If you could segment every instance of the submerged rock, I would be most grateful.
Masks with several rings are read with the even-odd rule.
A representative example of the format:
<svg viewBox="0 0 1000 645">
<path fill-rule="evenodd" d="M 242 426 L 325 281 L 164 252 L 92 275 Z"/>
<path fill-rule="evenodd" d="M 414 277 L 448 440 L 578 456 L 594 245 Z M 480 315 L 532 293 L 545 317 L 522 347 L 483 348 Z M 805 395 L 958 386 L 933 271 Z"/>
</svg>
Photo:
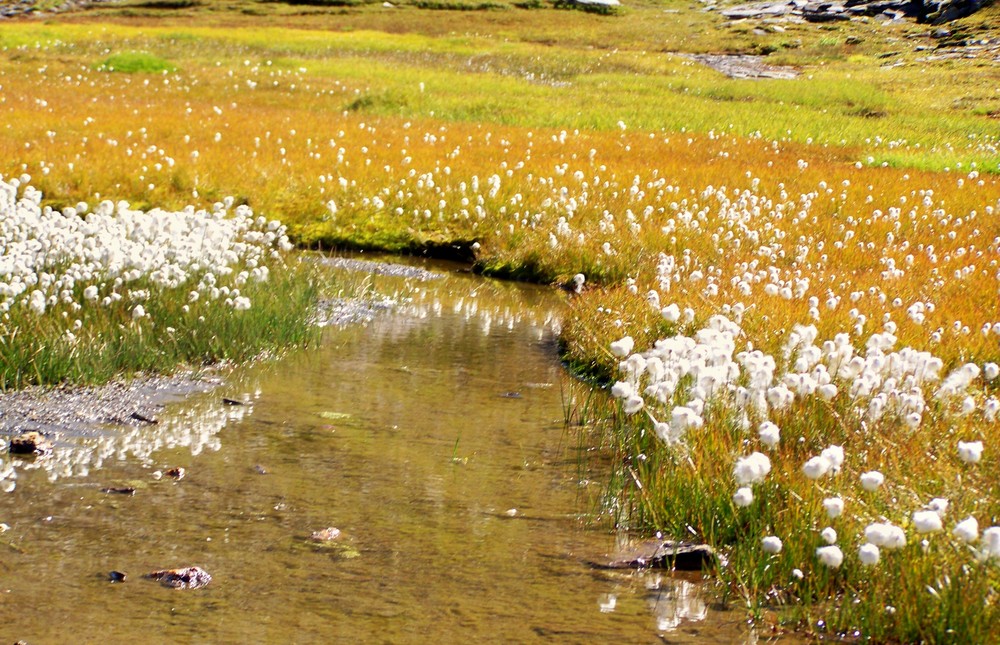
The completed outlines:
<svg viewBox="0 0 1000 645">
<path fill-rule="evenodd" d="M 341 531 L 334 527 L 329 527 L 318 531 L 313 532 L 310 536 L 311 541 L 320 543 L 332 541 L 340 537 Z"/>
<path fill-rule="evenodd" d="M 102 492 L 109 494 L 119 494 L 129 496 L 133 496 L 136 491 L 135 487 L 128 486 L 126 487 L 106 487 L 102 489 Z"/>
<path fill-rule="evenodd" d="M 609 569 L 655 568 L 665 568 L 689 571 L 700 570 L 715 563 L 718 558 L 716 551 L 709 545 L 658 539 L 650 539 L 633 545 L 628 548 L 610 555 L 605 561 L 590 563 L 595 567 Z"/>
<path fill-rule="evenodd" d="M 51 452 L 53 446 L 52 442 L 39 432 L 31 431 L 10 439 L 9 450 L 11 454 L 45 455 Z"/>
<path fill-rule="evenodd" d="M 326 553 L 338 559 L 345 560 L 357 558 L 361 555 L 357 548 L 352 545 L 349 540 L 342 539 L 342 532 L 338 529 L 334 527 L 329 527 L 312 533 L 308 540 L 315 551 Z"/>
<path fill-rule="evenodd" d="M 212 581 L 212 576 L 198 566 L 184 568 L 154 571 L 146 575 L 147 578 L 159 581 L 166 586 L 178 589 L 194 589 L 206 586 Z"/>
</svg>

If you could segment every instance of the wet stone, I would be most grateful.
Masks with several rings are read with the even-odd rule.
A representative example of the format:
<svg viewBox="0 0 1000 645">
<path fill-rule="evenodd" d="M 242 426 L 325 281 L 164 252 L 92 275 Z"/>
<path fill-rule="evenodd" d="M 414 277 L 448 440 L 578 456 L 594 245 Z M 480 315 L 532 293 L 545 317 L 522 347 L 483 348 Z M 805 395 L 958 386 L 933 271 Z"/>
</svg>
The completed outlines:
<svg viewBox="0 0 1000 645">
<path fill-rule="evenodd" d="M 134 412 L 130 415 L 130 419 L 132 419 L 144 423 L 153 425 L 158 424 L 158 420 L 152 417 L 143 414 L 139 412 Z"/>
<path fill-rule="evenodd" d="M 146 577 L 160 582 L 165 586 L 177 589 L 194 589 L 206 586 L 212 581 L 212 576 L 198 566 L 187 567 L 187 568 L 160 570 L 149 573 Z"/>
<path fill-rule="evenodd" d="M 53 446 L 52 442 L 39 432 L 31 431 L 10 439 L 9 450 L 10 454 L 45 455 L 50 453 Z"/>
<path fill-rule="evenodd" d="M 334 527 L 329 527 L 318 531 L 313 532 L 310 536 L 311 541 L 320 543 L 332 541 L 340 537 L 341 531 Z"/>
<path fill-rule="evenodd" d="M 230 406 L 243 406 L 247 404 L 240 400 L 223 397 L 222 400 L 223 404 Z"/>
<path fill-rule="evenodd" d="M 108 575 L 109 582 L 114 583 L 124 583 L 127 578 L 127 574 L 123 572 L 119 571 L 111 571 Z"/>
<path fill-rule="evenodd" d="M 168 469 L 165 473 L 166 475 L 177 480 L 183 479 L 187 471 L 182 467 L 175 467 Z"/>
<path fill-rule="evenodd" d="M 653 539 L 640 542 L 611 555 L 607 559 L 592 563 L 596 568 L 613 569 L 661 568 L 688 571 L 700 570 L 714 564 L 718 557 L 714 549 L 709 545 L 658 539 Z"/>
<path fill-rule="evenodd" d="M 102 489 L 102 492 L 109 494 L 118 494 L 128 496 L 133 496 L 136 491 L 136 487 L 106 487 Z"/>
</svg>

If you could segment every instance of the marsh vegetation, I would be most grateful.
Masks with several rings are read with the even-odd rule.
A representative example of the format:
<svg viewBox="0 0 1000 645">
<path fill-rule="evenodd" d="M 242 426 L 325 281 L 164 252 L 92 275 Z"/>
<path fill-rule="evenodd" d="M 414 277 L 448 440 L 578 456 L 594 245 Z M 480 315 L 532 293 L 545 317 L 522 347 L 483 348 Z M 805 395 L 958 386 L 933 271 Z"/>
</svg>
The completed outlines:
<svg viewBox="0 0 1000 645">
<path fill-rule="evenodd" d="M 928 25 L 860 19 L 822 25 L 728 20 L 682 2 L 642 2 L 607 16 L 536 4 L 300 3 L 234 1 L 229 3 L 119 3 L 48 19 L 0 24 L 0 152 L 10 208 L 35 208 L 37 218 L 84 218 L 80 201 L 110 212 L 160 208 L 207 217 L 240 206 L 302 246 L 468 256 L 481 273 L 551 283 L 587 277 L 560 334 L 565 360 L 573 371 L 615 388 L 617 402 L 570 412 L 616 469 L 602 511 L 620 530 L 704 540 L 727 551 L 730 565 L 717 571 L 719 592 L 763 623 L 884 640 L 997 641 L 1000 520 L 1000 441 L 997 430 L 1000 347 L 1000 92 L 995 5 L 949 26 L 946 37 Z M 203 323 L 240 339 L 284 316 L 293 321 L 311 296 L 285 259 L 251 264 L 236 258 L 228 293 L 205 282 L 203 265 L 154 307 L 160 283 L 146 274 L 64 278 L 52 267 L 21 290 L 4 274 L 4 385 L 104 377 L 106 370 L 82 366 L 69 338 L 96 328 L 92 343 L 121 345 L 111 369 L 167 369 L 173 363 L 221 358 L 211 347 L 189 343 Z M 760 54 L 799 73 L 795 79 L 733 80 L 689 58 L 704 53 Z M 137 341 L 169 327 L 178 340 L 152 357 Z M 270 280 L 251 294 L 258 266 L 272 266 Z M 84 291 L 93 283 L 100 293 L 93 305 Z M 275 344 L 302 342 L 298 330 Z M 208 297 L 191 310 L 192 290 Z"/>
</svg>

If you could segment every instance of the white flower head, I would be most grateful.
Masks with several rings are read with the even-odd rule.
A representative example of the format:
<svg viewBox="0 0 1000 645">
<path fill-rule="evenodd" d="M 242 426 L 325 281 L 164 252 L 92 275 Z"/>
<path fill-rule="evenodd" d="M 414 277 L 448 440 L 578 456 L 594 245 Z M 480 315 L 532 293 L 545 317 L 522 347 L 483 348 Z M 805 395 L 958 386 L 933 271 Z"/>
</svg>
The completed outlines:
<svg viewBox="0 0 1000 645">
<path fill-rule="evenodd" d="M 878 546 L 870 543 L 867 543 L 860 546 L 858 554 L 860 562 L 865 566 L 874 566 L 880 561 L 880 551 Z"/>
<path fill-rule="evenodd" d="M 739 458 L 734 468 L 734 476 L 738 484 L 743 485 L 749 485 L 762 481 L 771 470 L 771 464 L 769 458 L 761 452 L 756 452 L 746 457 Z"/>
<path fill-rule="evenodd" d="M 942 530 L 942 525 L 941 516 L 936 512 L 932 510 L 922 510 L 913 512 L 912 517 L 913 523 L 918 533 L 922 534 L 927 533 L 937 532 Z"/>
<path fill-rule="evenodd" d="M 782 541 L 777 536 L 768 536 L 763 538 L 762 543 L 762 548 L 764 552 L 771 554 L 776 554 L 780 553 L 783 547 Z"/>
<path fill-rule="evenodd" d="M 978 522 L 975 517 L 970 516 L 956 525 L 951 533 L 965 543 L 973 543 L 979 539 L 979 529 Z"/>
<path fill-rule="evenodd" d="M 844 500 L 838 496 L 834 498 L 827 498 L 823 500 L 823 506 L 829 518 L 834 519 L 838 517 L 842 514 L 844 507 Z"/>
<path fill-rule="evenodd" d="M 634 341 L 631 336 L 626 336 L 611 343 L 610 348 L 613 355 L 618 358 L 625 358 L 631 353 L 634 346 Z"/>
<path fill-rule="evenodd" d="M 885 479 L 883 474 L 878 471 L 870 471 L 863 473 L 860 477 L 861 485 L 866 491 L 873 492 L 875 491 L 883 485 Z"/>
<path fill-rule="evenodd" d="M 780 438 L 780 430 L 778 426 L 772 422 L 766 421 L 759 426 L 759 436 L 762 443 L 769 448 L 773 449 L 779 444 Z"/>
<path fill-rule="evenodd" d="M 835 545 L 828 545 L 817 548 L 816 555 L 822 564 L 829 568 L 834 569 L 839 568 L 843 562 L 843 554 L 840 548 Z"/>
<path fill-rule="evenodd" d="M 968 442 L 958 441 L 958 451 L 960 459 L 964 462 L 970 464 L 975 464 L 981 461 L 983 450 L 983 445 L 982 441 Z"/>
<path fill-rule="evenodd" d="M 753 500 L 753 494 L 751 488 L 747 487 L 740 487 L 733 496 L 733 500 L 737 507 L 743 508 L 752 504 Z"/>
</svg>

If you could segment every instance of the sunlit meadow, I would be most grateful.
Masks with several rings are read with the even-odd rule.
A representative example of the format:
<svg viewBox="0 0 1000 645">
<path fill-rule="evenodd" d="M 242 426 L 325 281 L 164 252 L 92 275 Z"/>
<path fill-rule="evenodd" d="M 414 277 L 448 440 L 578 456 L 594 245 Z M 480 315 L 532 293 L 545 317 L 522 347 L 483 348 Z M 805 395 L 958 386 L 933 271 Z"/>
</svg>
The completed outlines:
<svg viewBox="0 0 1000 645">
<path fill-rule="evenodd" d="M 1000 377 L 1000 134 L 997 66 L 988 60 L 932 57 L 899 42 L 925 42 L 927 27 L 851 22 L 821 30 L 809 25 L 757 34 L 690 11 L 663 15 L 659 5 L 640 5 L 617 17 L 549 11 L 379 13 L 379 7 L 297 13 L 280 3 L 247 3 L 243 14 L 198 14 L 208 26 L 188 25 L 182 14 L 106 11 L 60 23 L 0 25 L 0 157 L 7 180 L 28 173 L 39 193 L 8 184 L 38 217 L 50 205 L 53 221 L 163 207 L 202 221 L 231 221 L 220 214 L 242 203 L 248 227 L 281 246 L 279 218 L 299 245 L 419 252 L 469 259 L 485 273 L 568 285 L 573 292 L 561 342 L 570 368 L 612 386 L 607 409 L 589 411 L 588 437 L 615 466 L 605 509 L 620 529 L 712 543 L 729 559 L 718 571 L 722 595 L 745 606 L 758 622 L 899 640 L 985 642 L 1000 639 L 997 593 L 1000 525 Z M 48 292 L 26 281 L 9 296 L 6 346 L 20 348 L 11 331 L 51 320 L 70 365 L 91 311 L 116 310 L 106 328 L 162 335 L 181 328 L 144 300 L 158 276 L 73 278 L 49 269 Z M 191 270 L 170 309 L 183 319 L 219 314 L 219 326 L 259 310 L 258 299 L 285 288 L 254 279 L 252 262 L 241 256 L 226 285 L 206 283 L 207 264 Z M 770 60 L 797 66 L 797 81 L 735 81 L 681 55 L 705 51 L 775 52 Z M 23 361 L 4 377 L 7 387 L 44 379 L 33 353 L 20 350 Z M 281 17 L 299 29 L 253 30 L 254 12 Z M 971 34 L 987 28 L 997 9 L 963 23 Z M 680 25 L 698 34 L 685 42 L 675 34 Z"/>
</svg>

